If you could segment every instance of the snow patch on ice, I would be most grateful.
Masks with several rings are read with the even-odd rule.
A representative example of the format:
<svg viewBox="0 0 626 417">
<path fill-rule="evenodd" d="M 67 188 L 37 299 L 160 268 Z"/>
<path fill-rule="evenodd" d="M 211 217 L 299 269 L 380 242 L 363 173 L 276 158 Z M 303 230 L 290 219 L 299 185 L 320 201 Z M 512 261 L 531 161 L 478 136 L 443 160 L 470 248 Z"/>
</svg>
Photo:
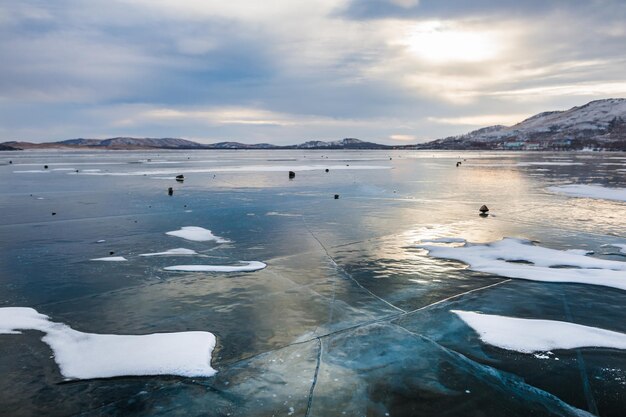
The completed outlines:
<svg viewBox="0 0 626 417">
<path fill-rule="evenodd" d="M 250 272 L 263 269 L 267 266 L 265 263 L 257 261 L 240 261 L 240 265 L 178 265 L 166 267 L 163 269 L 170 271 L 199 272 Z"/>
<path fill-rule="evenodd" d="M 626 291 L 626 262 L 607 260 L 586 256 L 576 252 L 551 249 L 533 245 L 529 242 L 524 240 L 511 238 L 505 238 L 501 240 L 486 244 L 473 244 L 469 243 L 460 247 L 418 245 L 418 247 L 428 250 L 430 255 L 437 258 L 451 259 L 460 261 L 469 265 L 472 270 L 513 278 L 545 282 L 572 283 L 606 286 Z M 531 265 L 519 262 L 531 263 Z"/>
<path fill-rule="evenodd" d="M 121 256 L 110 256 L 112 257 L 108 257 L 96 258 L 90 260 L 93 261 L 101 261 L 116 262 L 120 262 L 127 261 L 127 259 Z"/>
<path fill-rule="evenodd" d="M 176 249 L 172 249 L 162 252 L 150 253 L 140 254 L 139 256 L 145 257 L 158 256 L 168 256 L 191 255 L 197 255 L 197 252 L 191 249 L 181 248 L 174 248 Z"/>
<path fill-rule="evenodd" d="M 567 322 L 547 320 L 525 319 L 494 315 L 490 315 L 467 311 L 452 310 L 450 311 L 461 318 L 465 323 L 477 332 L 483 342 L 503 349 L 526 353 L 543 352 L 558 349 L 570 349 L 588 347 L 626 349 L 626 334 Z"/>
<path fill-rule="evenodd" d="M 569 185 L 555 186 L 548 187 L 547 190 L 554 193 L 563 194 L 574 197 L 585 197 L 589 198 L 622 201 L 626 202 L 626 188 L 610 188 L 595 184 L 590 185 L 582 184 L 567 184 Z"/>
<path fill-rule="evenodd" d="M 167 235 L 179 237 L 187 240 L 194 241 L 214 241 L 218 243 L 226 243 L 230 242 L 229 240 L 213 235 L 211 231 L 207 229 L 201 227 L 193 226 L 185 226 L 178 230 L 174 231 L 166 232 Z"/>
<path fill-rule="evenodd" d="M 626 244 L 620 244 L 614 243 L 609 245 L 615 247 L 619 248 L 620 252 L 626 254 Z"/>
<path fill-rule="evenodd" d="M 48 316 L 39 313 L 32 308 L 18 307 L 0 307 L 0 334 L 16 334 L 23 330 L 37 330 L 47 334 L 41 339 L 51 347 L 54 353 L 54 358 L 64 378 L 79 379 L 108 378 L 120 376 L 165 375 L 175 375 L 189 377 L 209 377 L 217 372 L 210 366 L 211 354 L 215 346 L 215 337 L 211 332 L 195 331 L 172 333 L 159 333 L 143 335 L 123 335 L 86 333 L 75 330 L 64 324 L 50 321 Z"/>
<path fill-rule="evenodd" d="M 272 211 L 266 213 L 266 216 L 273 216 L 292 217 L 299 217 L 303 216 L 301 214 L 283 213 Z"/>
</svg>

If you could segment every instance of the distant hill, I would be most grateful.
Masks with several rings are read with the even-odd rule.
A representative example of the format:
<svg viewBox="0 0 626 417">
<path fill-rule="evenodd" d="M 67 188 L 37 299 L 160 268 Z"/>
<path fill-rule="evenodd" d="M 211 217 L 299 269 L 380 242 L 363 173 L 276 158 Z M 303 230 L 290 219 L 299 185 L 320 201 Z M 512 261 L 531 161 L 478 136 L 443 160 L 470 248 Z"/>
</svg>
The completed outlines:
<svg viewBox="0 0 626 417">
<path fill-rule="evenodd" d="M 346 138 L 342 140 L 329 142 L 319 141 L 310 141 L 294 146 L 298 149 L 391 149 L 392 146 L 377 144 L 377 143 L 362 141 L 355 138 Z"/>
<path fill-rule="evenodd" d="M 425 148 L 434 149 L 562 149 L 599 148 L 613 150 L 626 150 L 626 99 L 618 98 L 593 101 L 582 106 L 572 108 L 566 111 L 552 111 L 540 113 L 509 127 L 499 125 L 483 128 L 463 135 L 441 139 L 418 146 Z"/>
<path fill-rule="evenodd" d="M 565 111 L 551 111 L 540 113 L 510 127 L 499 125 L 485 127 L 462 135 L 445 138 L 422 144 L 391 146 L 350 138 L 334 141 L 311 140 L 297 145 L 279 146 L 267 143 L 247 144 L 236 142 L 222 142 L 211 144 L 203 144 L 183 139 L 173 138 L 143 138 L 121 137 L 105 139 L 73 139 L 56 142 L 41 143 L 19 142 L 7 142 L 0 144 L 0 150 L 43 149 L 53 148 L 68 149 L 99 149 L 122 150 L 161 149 L 213 149 L 217 150 L 246 149 L 350 149 L 354 150 L 381 149 L 496 149 L 523 150 L 564 150 L 583 149 L 626 150 L 626 99 L 617 98 L 594 101 Z"/>
<path fill-rule="evenodd" d="M 266 143 L 252 144 L 245 144 L 237 142 L 222 142 L 211 144 L 202 144 L 188 140 L 173 138 L 143 138 L 118 137 L 106 139 L 72 139 L 55 142 L 40 143 L 20 142 L 6 142 L 0 145 L 5 150 L 34 149 L 100 149 L 123 150 L 158 149 L 221 149 L 225 150 L 232 149 L 390 149 L 392 146 L 382 145 L 353 138 L 347 138 L 342 140 L 329 142 L 319 141 L 310 141 L 299 145 L 279 146 Z"/>
<path fill-rule="evenodd" d="M 62 141 L 57 143 L 64 145 L 92 147 L 100 147 L 113 149 L 144 148 L 175 149 L 199 149 L 204 146 L 192 141 L 174 138 L 159 138 L 161 139 L 147 138 L 118 137 L 114 138 L 100 140 L 98 139 L 73 139 Z"/>
</svg>

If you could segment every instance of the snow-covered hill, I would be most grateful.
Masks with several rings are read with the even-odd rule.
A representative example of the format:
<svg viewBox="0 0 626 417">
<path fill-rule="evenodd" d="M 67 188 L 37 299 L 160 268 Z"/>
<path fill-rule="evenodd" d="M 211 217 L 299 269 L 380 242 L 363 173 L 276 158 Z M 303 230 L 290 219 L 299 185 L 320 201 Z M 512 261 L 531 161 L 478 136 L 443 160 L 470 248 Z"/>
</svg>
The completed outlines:
<svg viewBox="0 0 626 417">
<path fill-rule="evenodd" d="M 564 111 L 552 111 L 540 113 L 510 127 L 497 125 L 484 128 L 459 136 L 436 141 L 442 144 L 464 142 L 484 143 L 510 141 L 528 142 L 581 141 L 612 142 L 626 139 L 626 99 L 618 98 L 593 101 L 587 104 Z"/>
</svg>

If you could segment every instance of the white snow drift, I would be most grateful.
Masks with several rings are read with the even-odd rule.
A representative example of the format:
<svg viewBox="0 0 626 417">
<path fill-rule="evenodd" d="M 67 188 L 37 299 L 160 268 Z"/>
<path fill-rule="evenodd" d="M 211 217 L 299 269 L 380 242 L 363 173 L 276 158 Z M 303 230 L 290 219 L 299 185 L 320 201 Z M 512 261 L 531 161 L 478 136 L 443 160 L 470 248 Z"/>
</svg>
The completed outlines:
<svg viewBox="0 0 626 417">
<path fill-rule="evenodd" d="M 0 334 L 17 334 L 21 330 L 37 330 L 47 334 L 41 339 L 52 348 L 55 360 L 64 378 L 79 379 L 106 378 L 119 376 L 142 375 L 175 375 L 189 377 L 206 377 L 214 375 L 216 371 L 210 366 L 211 356 L 216 340 L 212 333 L 199 331 L 172 333 L 159 333 L 143 335 L 122 335 L 85 333 L 75 330 L 64 324 L 51 322 L 48 317 L 31 308 L 17 307 L 0 307 Z"/>
<path fill-rule="evenodd" d="M 200 272 L 251 272 L 263 269 L 267 266 L 265 263 L 257 261 L 240 261 L 240 265 L 178 265 L 166 267 L 163 269 L 171 271 Z"/>
<path fill-rule="evenodd" d="M 172 249 L 162 252 L 150 253 L 140 254 L 139 256 L 145 257 L 160 256 L 180 256 L 193 255 L 197 255 L 197 252 L 195 250 L 183 248 L 174 248 L 176 249 Z"/>
<path fill-rule="evenodd" d="M 490 315 L 466 311 L 452 310 L 450 311 L 459 316 L 465 323 L 477 332 L 483 342 L 504 349 L 525 353 L 529 353 L 559 349 L 570 349 L 588 347 L 626 349 L 626 334 L 593 327 L 585 326 L 567 322 L 517 318 L 495 315 Z"/>
<path fill-rule="evenodd" d="M 166 232 L 167 236 L 168 235 L 179 237 L 187 240 L 194 241 L 214 241 L 218 243 L 228 243 L 229 240 L 213 235 L 211 231 L 207 229 L 201 227 L 193 226 L 185 226 L 178 230 L 174 231 Z"/>
<path fill-rule="evenodd" d="M 97 261 L 116 262 L 122 262 L 127 261 L 127 259 L 121 256 L 109 256 L 111 257 L 95 258 L 90 260 L 93 261 Z"/>
<path fill-rule="evenodd" d="M 432 257 L 457 260 L 468 264 L 472 270 L 513 278 L 547 282 L 572 283 L 606 286 L 619 289 L 626 290 L 626 262 L 607 260 L 586 256 L 577 252 L 556 250 L 533 245 L 528 241 L 510 238 L 506 238 L 499 241 L 486 244 L 473 244 L 469 243 L 460 247 L 425 245 L 417 245 L 427 250 Z"/>
</svg>

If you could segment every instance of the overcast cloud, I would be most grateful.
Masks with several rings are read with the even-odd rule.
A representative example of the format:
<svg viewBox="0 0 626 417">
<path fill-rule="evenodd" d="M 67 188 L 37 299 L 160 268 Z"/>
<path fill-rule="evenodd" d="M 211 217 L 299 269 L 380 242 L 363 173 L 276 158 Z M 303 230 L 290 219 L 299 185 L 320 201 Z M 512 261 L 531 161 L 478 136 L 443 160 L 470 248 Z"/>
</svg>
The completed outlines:
<svg viewBox="0 0 626 417">
<path fill-rule="evenodd" d="M 461 133 L 491 124 L 511 124 L 540 111 L 569 108 L 596 99 L 626 96 L 626 4 L 623 0 L 559 1 L 327 0 L 307 1 L 277 0 L 270 2 L 230 0 L 46 0 L 0 1 L 0 141 L 17 140 L 44 141 L 83 137 L 182 137 L 208 143 L 226 140 L 288 144 L 314 139 L 329 140 L 352 137 L 389 144 L 419 142 Z"/>
</svg>

